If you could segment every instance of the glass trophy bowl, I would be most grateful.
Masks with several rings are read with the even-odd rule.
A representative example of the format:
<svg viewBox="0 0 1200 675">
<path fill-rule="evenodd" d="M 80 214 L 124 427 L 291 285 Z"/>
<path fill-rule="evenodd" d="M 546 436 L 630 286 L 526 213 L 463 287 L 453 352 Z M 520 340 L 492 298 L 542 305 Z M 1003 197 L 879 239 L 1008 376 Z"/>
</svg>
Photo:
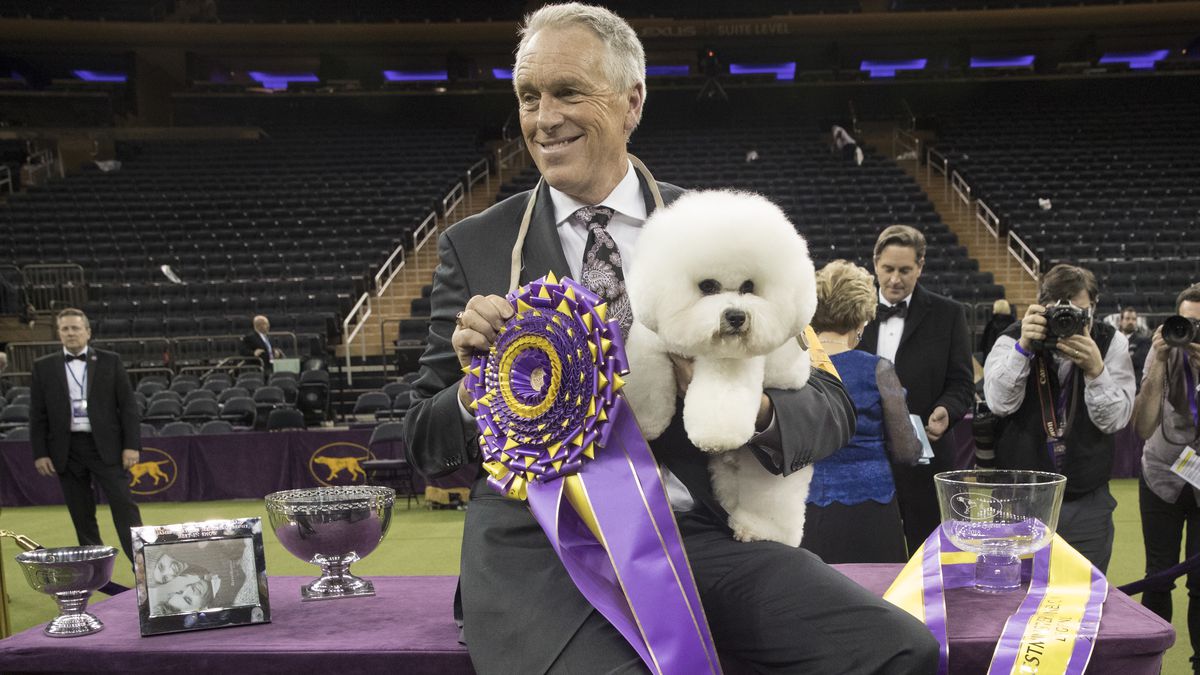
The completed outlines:
<svg viewBox="0 0 1200 675">
<path fill-rule="evenodd" d="M 15 557 L 31 587 L 35 590 L 53 596 L 59 607 L 59 615 L 46 625 L 43 632 L 50 637 L 72 637 L 93 634 L 103 629 L 103 625 L 98 618 L 85 610 L 92 592 L 103 586 L 110 580 L 117 551 L 113 546 L 77 546 L 26 551 Z"/>
<path fill-rule="evenodd" d="M 284 548 L 301 560 L 321 566 L 322 576 L 300 589 L 303 601 L 375 595 L 373 583 L 350 574 L 350 564 L 365 557 L 377 547 L 389 529 L 396 492 L 392 488 L 373 486 L 340 486 L 289 490 L 269 494 L 266 498 L 266 506 L 273 531 Z"/>
<path fill-rule="evenodd" d="M 934 478 L 942 520 L 941 530 L 950 541 L 961 550 L 976 553 L 975 589 L 990 593 L 1002 593 L 1018 589 L 1021 585 L 1020 556 L 1035 552 L 1050 544 L 1055 532 L 1066 481 L 1065 476 L 1053 473 L 1032 471 L 977 469 L 938 473 Z"/>
</svg>

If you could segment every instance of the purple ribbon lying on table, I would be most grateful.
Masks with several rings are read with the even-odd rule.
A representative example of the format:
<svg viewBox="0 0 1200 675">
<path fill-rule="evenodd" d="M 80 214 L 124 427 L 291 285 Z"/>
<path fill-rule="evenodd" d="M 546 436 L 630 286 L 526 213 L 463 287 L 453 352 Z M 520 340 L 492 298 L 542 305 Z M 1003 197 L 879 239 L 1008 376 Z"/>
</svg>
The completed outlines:
<svg viewBox="0 0 1200 675">
<path fill-rule="evenodd" d="M 594 294 L 568 277 L 560 282 L 550 275 L 508 295 L 516 312 L 486 355 L 478 355 L 466 370 L 466 388 L 472 395 L 484 464 L 491 486 L 511 498 L 525 499 L 579 590 L 626 638 L 653 672 L 668 674 L 721 673 L 718 658 L 684 549 L 655 461 L 628 406 L 618 393 L 628 369 L 618 322 L 607 320 L 607 306 Z M 555 602 L 556 598 L 531 598 L 531 602 Z"/>
</svg>

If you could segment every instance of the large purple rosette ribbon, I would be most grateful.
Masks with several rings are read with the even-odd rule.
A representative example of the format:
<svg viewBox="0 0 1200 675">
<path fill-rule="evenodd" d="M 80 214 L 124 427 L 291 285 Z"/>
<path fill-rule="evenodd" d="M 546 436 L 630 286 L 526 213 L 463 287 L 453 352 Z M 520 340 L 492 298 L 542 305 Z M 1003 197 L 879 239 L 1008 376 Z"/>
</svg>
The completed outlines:
<svg viewBox="0 0 1200 675">
<path fill-rule="evenodd" d="M 607 306 L 594 294 L 572 279 L 547 276 L 507 295 L 516 312 L 486 354 L 478 355 L 466 369 L 465 386 L 472 396 L 482 454 L 491 487 L 512 498 L 525 499 L 579 590 L 622 634 L 653 672 L 667 674 L 721 673 L 718 658 L 684 549 L 655 461 L 620 391 L 628 369 L 618 322 L 607 320 Z"/>
</svg>

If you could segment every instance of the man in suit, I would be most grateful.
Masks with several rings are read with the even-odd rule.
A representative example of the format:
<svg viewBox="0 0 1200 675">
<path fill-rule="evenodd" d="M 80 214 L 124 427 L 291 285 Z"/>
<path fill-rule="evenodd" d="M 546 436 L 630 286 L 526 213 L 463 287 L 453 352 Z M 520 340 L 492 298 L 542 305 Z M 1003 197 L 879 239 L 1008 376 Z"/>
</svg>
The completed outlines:
<svg viewBox="0 0 1200 675">
<path fill-rule="evenodd" d="M 933 479 L 935 473 L 954 469 L 954 449 L 946 433 L 970 408 L 974 400 L 974 375 L 971 350 L 964 309 L 959 303 L 929 291 L 918 283 L 925 261 L 926 243 L 922 234 L 913 227 L 898 225 L 886 228 L 878 237 L 874 250 L 875 273 L 879 289 L 879 305 L 876 318 L 869 323 L 858 348 L 893 361 L 901 383 L 906 388 L 908 409 L 920 417 L 933 448 L 934 457 L 912 467 L 893 466 L 897 491 L 910 555 L 941 522 Z"/>
<path fill-rule="evenodd" d="M 463 366 L 478 351 L 488 349 L 513 312 L 503 297 L 513 283 L 525 284 L 550 272 L 586 281 L 599 275 L 611 316 L 628 316 L 622 276 L 648 212 L 680 195 L 679 188 L 655 181 L 629 158 L 624 146 L 639 120 L 645 95 L 644 53 L 634 31 L 607 9 L 572 3 L 545 7 L 526 18 L 513 72 L 523 134 L 545 183 L 450 227 L 439 239 L 439 257 L 432 294 L 431 327 L 406 431 L 411 461 L 426 476 L 446 475 L 479 458 L 476 427 L 461 380 Z M 653 446 L 718 650 L 764 669 L 887 673 L 930 672 L 937 667 L 936 645 L 921 623 L 852 583 L 807 551 L 772 542 L 743 543 L 734 540 L 708 481 L 705 456 L 687 440 L 680 414 Z M 646 672 L 635 651 L 576 588 L 525 503 L 508 499 L 490 489 L 482 476 L 474 485 L 462 546 L 461 591 L 465 639 L 479 673 Z M 853 410 L 837 380 L 815 370 L 808 386 L 798 391 L 764 391 L 758 434 L 749 444 L 776 473 L 789 473 L 841 447 L 853 432 Z M 677 374 L 683 386 L 690 378 L 690 363 L 680 360 Z M 605 274 L 595 264 L 600 248 L 607 249 Z"/>
<path fill-rule="evenodd" d="M 270 372 L 275 359 L 284 357 L 284 351 L 273 345 L 269 337 L 270 327 L 269 320 L 263 315 L 258 315 L 253 318 L 252 323 L 254 331 L 244 336 L 241 343 L 240 353 L 244 356 L 252 356 L 261 359 L 265 372 Z"/>
<path fill-rule="evenodd" d="M 133 558 L 130 528 L 142 525 L 140 513 L 130 491 L 128 470 L 139 462 L 140 440 L 140 418 L 132 387 L 118 354 L 89 347 L 90 325 L 85 314 L 77 309 L 65 309 L 57 316 L 57 331 L 64 350 L 39 358 L 33 366 L 30 414 L 30 435 L 36 471 L 45 477 L 58 477 L 80 545 L 102 545 L 93 494 L 93 481 L 99 486 L 108 501 L 121 546 L 128 557 Z"/>
</svg>

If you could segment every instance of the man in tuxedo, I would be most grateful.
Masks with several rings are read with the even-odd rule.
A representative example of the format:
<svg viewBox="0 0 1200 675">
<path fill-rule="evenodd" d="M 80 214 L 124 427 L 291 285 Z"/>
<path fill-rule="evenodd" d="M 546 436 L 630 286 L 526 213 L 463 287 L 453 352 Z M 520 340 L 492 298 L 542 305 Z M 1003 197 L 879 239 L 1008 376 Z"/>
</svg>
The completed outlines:
<svg viewBox="0 0 1200 675">
<path fill-rule="evenodd" d="M 270 326 L 269 320 L 263 315 L 256 315 L 252 321 L 254 331 L 244 336 L 241 343 L 240 353 L 244 356 L 252 356 L 261 359 L 265 372 L 271 372 L 275 359 L 284 357 L 283 351 L 273 344 L 269 338 Z"/>
<path fill-rule="evenodd" d="M 625 153 L 627 140 L 639 121 L 646 92 L 644 51 L 631 26 L 607 9 L 574 3 L 546 6 L 526 18 L 513 75 L 523 135 L 545 182 L 456 224 L 441 235 L 431 303 L 431 329 L 405 432 L 411 461 L 427 477 L 448 474 L 478 459 L 477 432 L 461 370 L 478 351 L 487 350 L 514 311 L 503 297 L 514 283 L 524 284 L 548 274 L 604 282 L 591 286 L 609 304 L 611 317 L 629 317 L 623 275 L 645 219 L 653 209 L 680 196 L 679 188 L 654 181 L 647 170 Z M 671 426 L 653 445 L 717 648 L 726 656 L 753 663 L 756 668 L 816 672 L 926 673 L 936 669 L 937 646 L 921 623 L 848 580 L 805 550 L 771 542 L 736 542 L 709 484 L 706 456 L 689 443 L 678 412 Z M 476 670 L 481 673 L 647 672 L 634 650 L 577 589 L 526 505 L 493 492 L 480 471 L 464 528 L 460 581 L 465 637 Z M 797 391 L 764 391 L 757 434 L 748 444 L 775 473 L 787 474 L 835 451 L 849 440 L 854 426 L 853 408 L 835 378 L 815 370 L 807 387 Z M 679 359 L 676 374 L 684 387 L 690 379 L 690 363 Z"/>
<path fill-rule="evenodd" d="M 901 383 L 906 388 L 908 409 L 922 419 L 935 456 L 912 467 L 894 466 L 897 493 L 910 555 L 941 522 L 933 480 L 934 473 L 954 469 L 954 449 L 946 432 L 970 409 L 974 399 L 974 377 L 971 348 L 964 309 L 959 303 L 929 291 L 918 283 L 925 261 L 926 243 L 923 235 L 915 228 L 898 225 L 886 228 L 878 237 L 874 250 L 875 273 L 879 289 L 879 303 L 876 318 L 867 325 L 858 348 L 876 354 L 893 362 Z"/>
<path fill-rule="evenodd" d="M 108 501 L 121 546 L 128 557 L 133 558 L 130 528 L 142 525 L 140 513 L 130 491 L 128 470 L 138 463 L 141 445 L 139 412 L 132 387 L 119 356 L 115 353 L 89 347 L 90 325 L 85 314 L 77 309 L 65 309 L 57 316 L 57 329 L 63 350 L 38 359 L 33 366 L 30 414 L 30 435 L 36 471 L 44 477 L 58 477 L 80 545 L 102 545 L 93 494 L 93 482 L 98 485 Z"/>
</svg>

